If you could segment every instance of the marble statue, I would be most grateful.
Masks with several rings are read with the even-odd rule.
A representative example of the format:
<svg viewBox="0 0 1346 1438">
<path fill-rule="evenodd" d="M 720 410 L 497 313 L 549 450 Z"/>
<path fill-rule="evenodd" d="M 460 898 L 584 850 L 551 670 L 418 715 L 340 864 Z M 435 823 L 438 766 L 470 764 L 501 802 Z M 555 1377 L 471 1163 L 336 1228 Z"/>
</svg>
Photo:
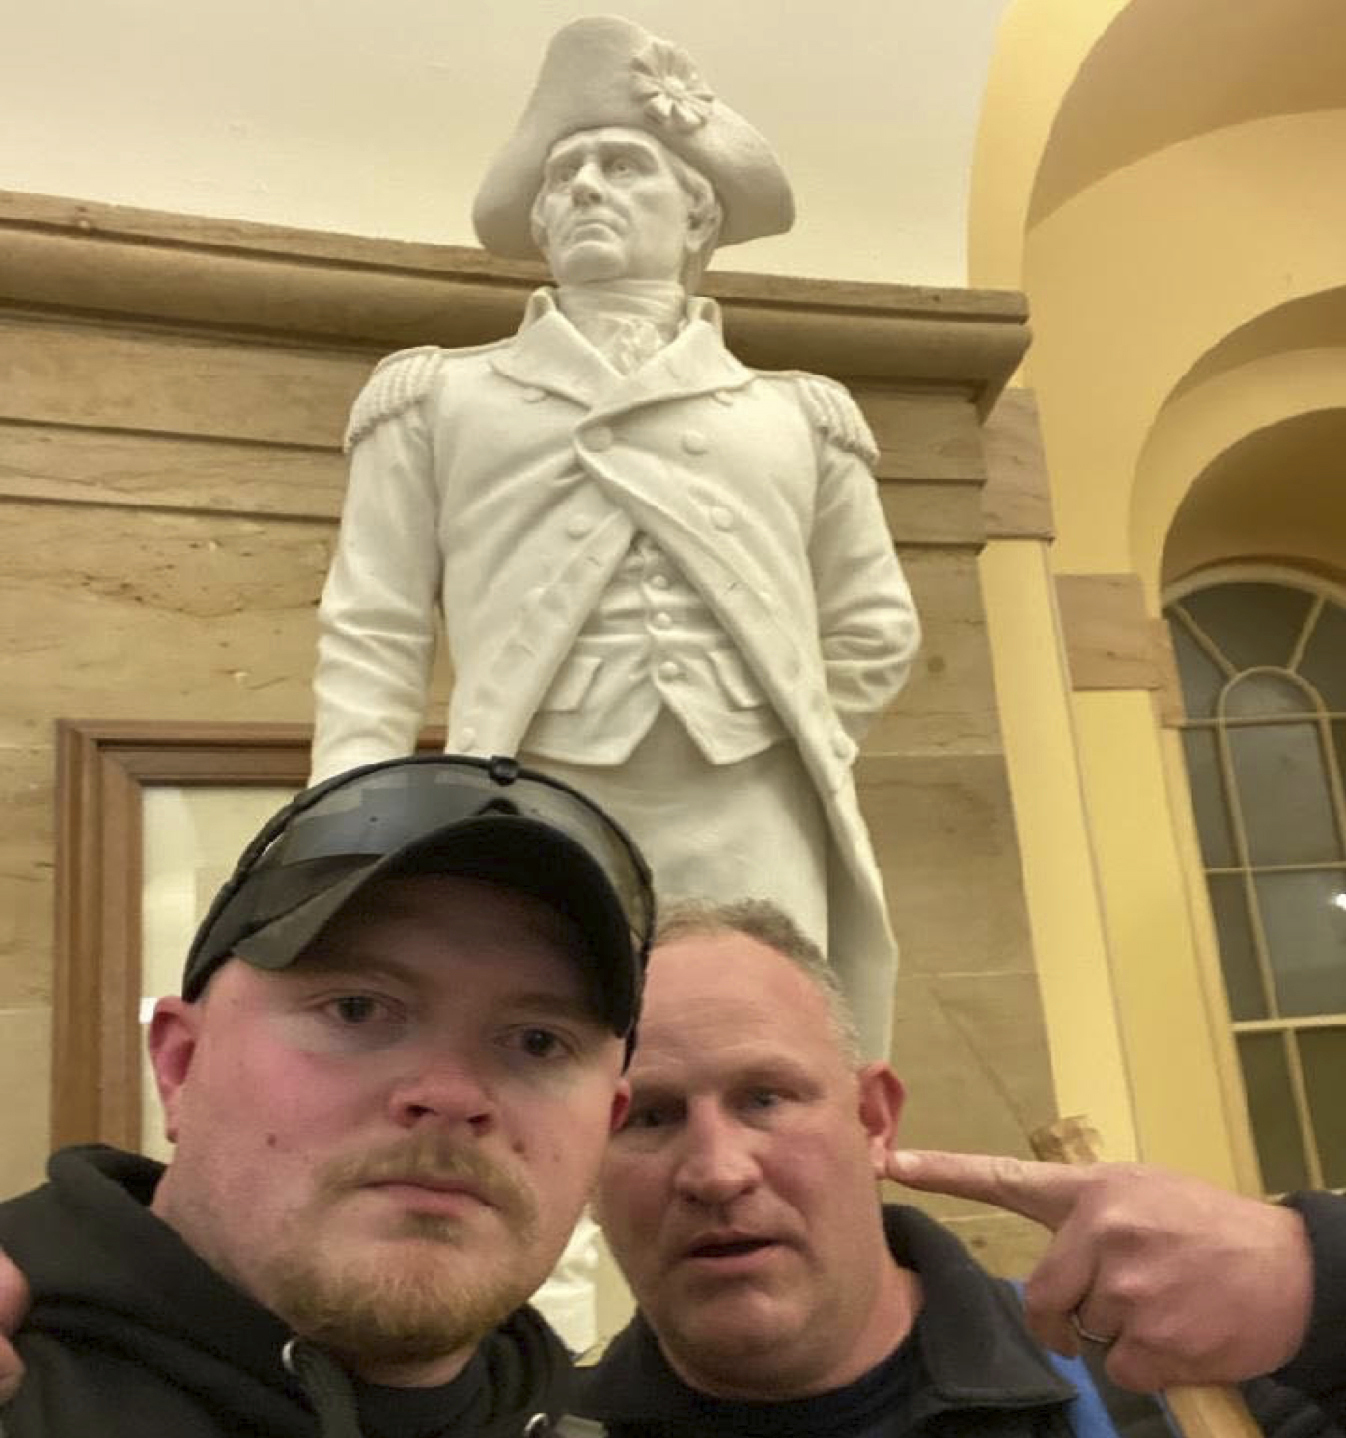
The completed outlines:
<svg viewBox="0 0 1346 1438">
<path fill-rule="evenodd" d="M 625 821 L 650 858 L 661 897 L 773 898 L 819 941 L 835 962 L 874 1055 L 886 1053 L 895 955 L 879 874 L 852 780 L 857 741 L 903 685 L 919 640 L 918 621 L 876 497 L 873 438 L 848 391 L 826 378 L 749 370 L 724 347 L 717 305 L 692 293 L 715 246 L 788 230 L 794 206 L 785 174 L 764 139 L 711 89 L 682 50 L 621 18 L 580 19 L 555 35 L 517 130 L 488 171 L 473 212 L 481 243 L 501 257 L 545 257 L 556 285 L 535 292 L 514 337 L 470 349 L 413 348 L 384 360 L 356 401 L 348 430 L 351 471 L 340 536 L 321 604 L 313 778 L 411 750 L 423 720 L 429 671 L 442 621 L 454 672 L 447 745 L 458 752 L 513 754 L 573 782 Z"/>
</svg>

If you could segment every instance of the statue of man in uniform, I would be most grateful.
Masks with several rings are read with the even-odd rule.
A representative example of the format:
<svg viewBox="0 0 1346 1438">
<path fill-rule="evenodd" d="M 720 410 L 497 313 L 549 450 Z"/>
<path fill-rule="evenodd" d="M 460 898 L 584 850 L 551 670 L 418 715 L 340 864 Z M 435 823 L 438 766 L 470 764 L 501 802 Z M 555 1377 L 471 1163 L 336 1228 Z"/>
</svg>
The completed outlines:
<svg viewBox="0 0 1346 1438">
<path fill-rule="evenodd" d="M 441 615 L 454 671 L 447 746 L 458 752 L 514 755 L 581 788 L 628 824 L 652 863 L 660 896 L 774 899 L 834 961 L 875 1056 L 886 1053 L 895 954 L 880 879 L 852 781 L 857 740 L 902 686 L 919 640 L 918 623 L 875 492 L 873 438 L 848 392 L 827 378 L 749 370 L 724 347 L 717 305 L 692 293 L 715 246 L 787 230 L 794 215 L 789 183 L 764 139 L 709 88 L 682 50 L 620 18 L 581 19 L 556 34 L 517 131 L 490 168 L 475 205 L 475 226 L 486 249 L 505 257 L 545 256 L 556 284 L 532 295 L 516 336 L 463 351 L 424 346 L 385 359 L 356 401 L 348 434 L 352 466 L 341 531 L 320 611 L 314 779 L 414 748 Z"/>
</svg>

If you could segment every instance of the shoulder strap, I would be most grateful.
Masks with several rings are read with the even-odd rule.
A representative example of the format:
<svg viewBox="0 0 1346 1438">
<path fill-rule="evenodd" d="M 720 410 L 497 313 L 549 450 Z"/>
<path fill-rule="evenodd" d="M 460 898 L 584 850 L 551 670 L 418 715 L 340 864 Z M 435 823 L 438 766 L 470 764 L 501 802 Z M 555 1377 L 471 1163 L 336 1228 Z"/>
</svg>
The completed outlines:
<svg viewBox="0 0 1346 1438">
<path fill-rule="evenodd" d="M 803 394 L 808 413 L 815 426 L 833 443 L 842 449 L 857 454 L 872 469 L 878 458 L 878 447 L 868 424 L 854 398 L 844 386 L 826 377 L 798 372 L 795 377 Z"/>
<path fill-rule="evenodd" d="M 393 353 L 378 364 L 353 404 L 343 447 L 348 453 L 366 436 L 386 420 L 403 412 L 419 401 L 428 391 L 438 370 L 444 352 L 439 346 L 423 346 Z"/>
</svg>

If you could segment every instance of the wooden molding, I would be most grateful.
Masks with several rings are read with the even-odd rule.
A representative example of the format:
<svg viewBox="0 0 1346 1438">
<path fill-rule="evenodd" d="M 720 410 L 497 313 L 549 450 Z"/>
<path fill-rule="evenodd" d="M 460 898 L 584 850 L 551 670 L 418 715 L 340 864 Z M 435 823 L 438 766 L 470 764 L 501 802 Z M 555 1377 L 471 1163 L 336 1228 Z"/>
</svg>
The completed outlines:
<svg viewBox="0 0 1346 1438">
<path fill-rule="evenodd" d="M 527 293 L 545 277 L 540 266 L 500 261 L 470 247 L 425 245 L 180 215 L 0 190 L 0 304 L 32 310 L 241 332 L 290 344 L 307 339 L 380 354 L 396 347 L 427 343 L 457 346 L 487 342 L 513 332 Z M 877 380 L 891 386 L 939 386 L 964 394 L 987 414 L 1027 347 L 1026 302 L 1017 292 L 949 289 L 711 272 L 704 288 L 724 305 L 729 342 L 746 364 L 761 368 L 804 368 L 851 381 Z"/>
<path fill-rule="evenodd" d="M 141 989 L 142 805 L 144 787 L 156 784 L 210 786 L 302 786 L 308 774 L 312 729 L 309 725 L 57 720 L 57 774 L 56 933 L 53 990 L 52 1147 L 95 1140 L 135 1150 L 140 1142 Z M 444 734 L 427 728 L 417 746 L 423 750 L 442 750 Z"/>
<path fill-rule="evenodd" d="M 56 946 L 53 991 L 52 1145 L 97 1141 L 135 1149 L 140 1141 L 141 1030 L 139 1020 L 142 891 L 143 887 L 141 810 L 144 787 L 155 784 L 218 786 L 303 786 L 308 771 L 312 733 L 310 725 L 59 720 L 57 726 Z M 417 745 L 422 750 L 441 750 L 443 730 L 427 729 Z"/>
<path fill-rule="evenodd" d="M 135 1149 L 140 1141 L 140 1028 L 138 1018 L 141 940 L 141 791 L 147 784 L 302 784 L 308 771 L 309 726 L 57 721 L 56 949 L 53 982 L 53 1054 L 52 1145 L 98 1141 Z"/>
</svg>

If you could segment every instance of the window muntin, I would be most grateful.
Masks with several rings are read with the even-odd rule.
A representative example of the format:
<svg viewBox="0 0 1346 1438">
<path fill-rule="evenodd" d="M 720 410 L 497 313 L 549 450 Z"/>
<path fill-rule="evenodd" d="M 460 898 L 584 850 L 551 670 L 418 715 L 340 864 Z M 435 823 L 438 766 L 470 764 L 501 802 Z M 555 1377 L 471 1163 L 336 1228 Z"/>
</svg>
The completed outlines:
<svg viewBox="0 0 1346 1438">
<path fill-rule="evenodd" d="M 1172 601 L 1165 610 L 1181 678 L 1187 715 L 1183 737 L 1196 823 L 1252 1130 L 1265 1190 L 1277 1193 L 1308 1184 L 1346 1186 L 1346 803 L 1346 607 L 1338 596 L 1310 583 L 1241 579 L 1195 587 Z"/>
</svg>

